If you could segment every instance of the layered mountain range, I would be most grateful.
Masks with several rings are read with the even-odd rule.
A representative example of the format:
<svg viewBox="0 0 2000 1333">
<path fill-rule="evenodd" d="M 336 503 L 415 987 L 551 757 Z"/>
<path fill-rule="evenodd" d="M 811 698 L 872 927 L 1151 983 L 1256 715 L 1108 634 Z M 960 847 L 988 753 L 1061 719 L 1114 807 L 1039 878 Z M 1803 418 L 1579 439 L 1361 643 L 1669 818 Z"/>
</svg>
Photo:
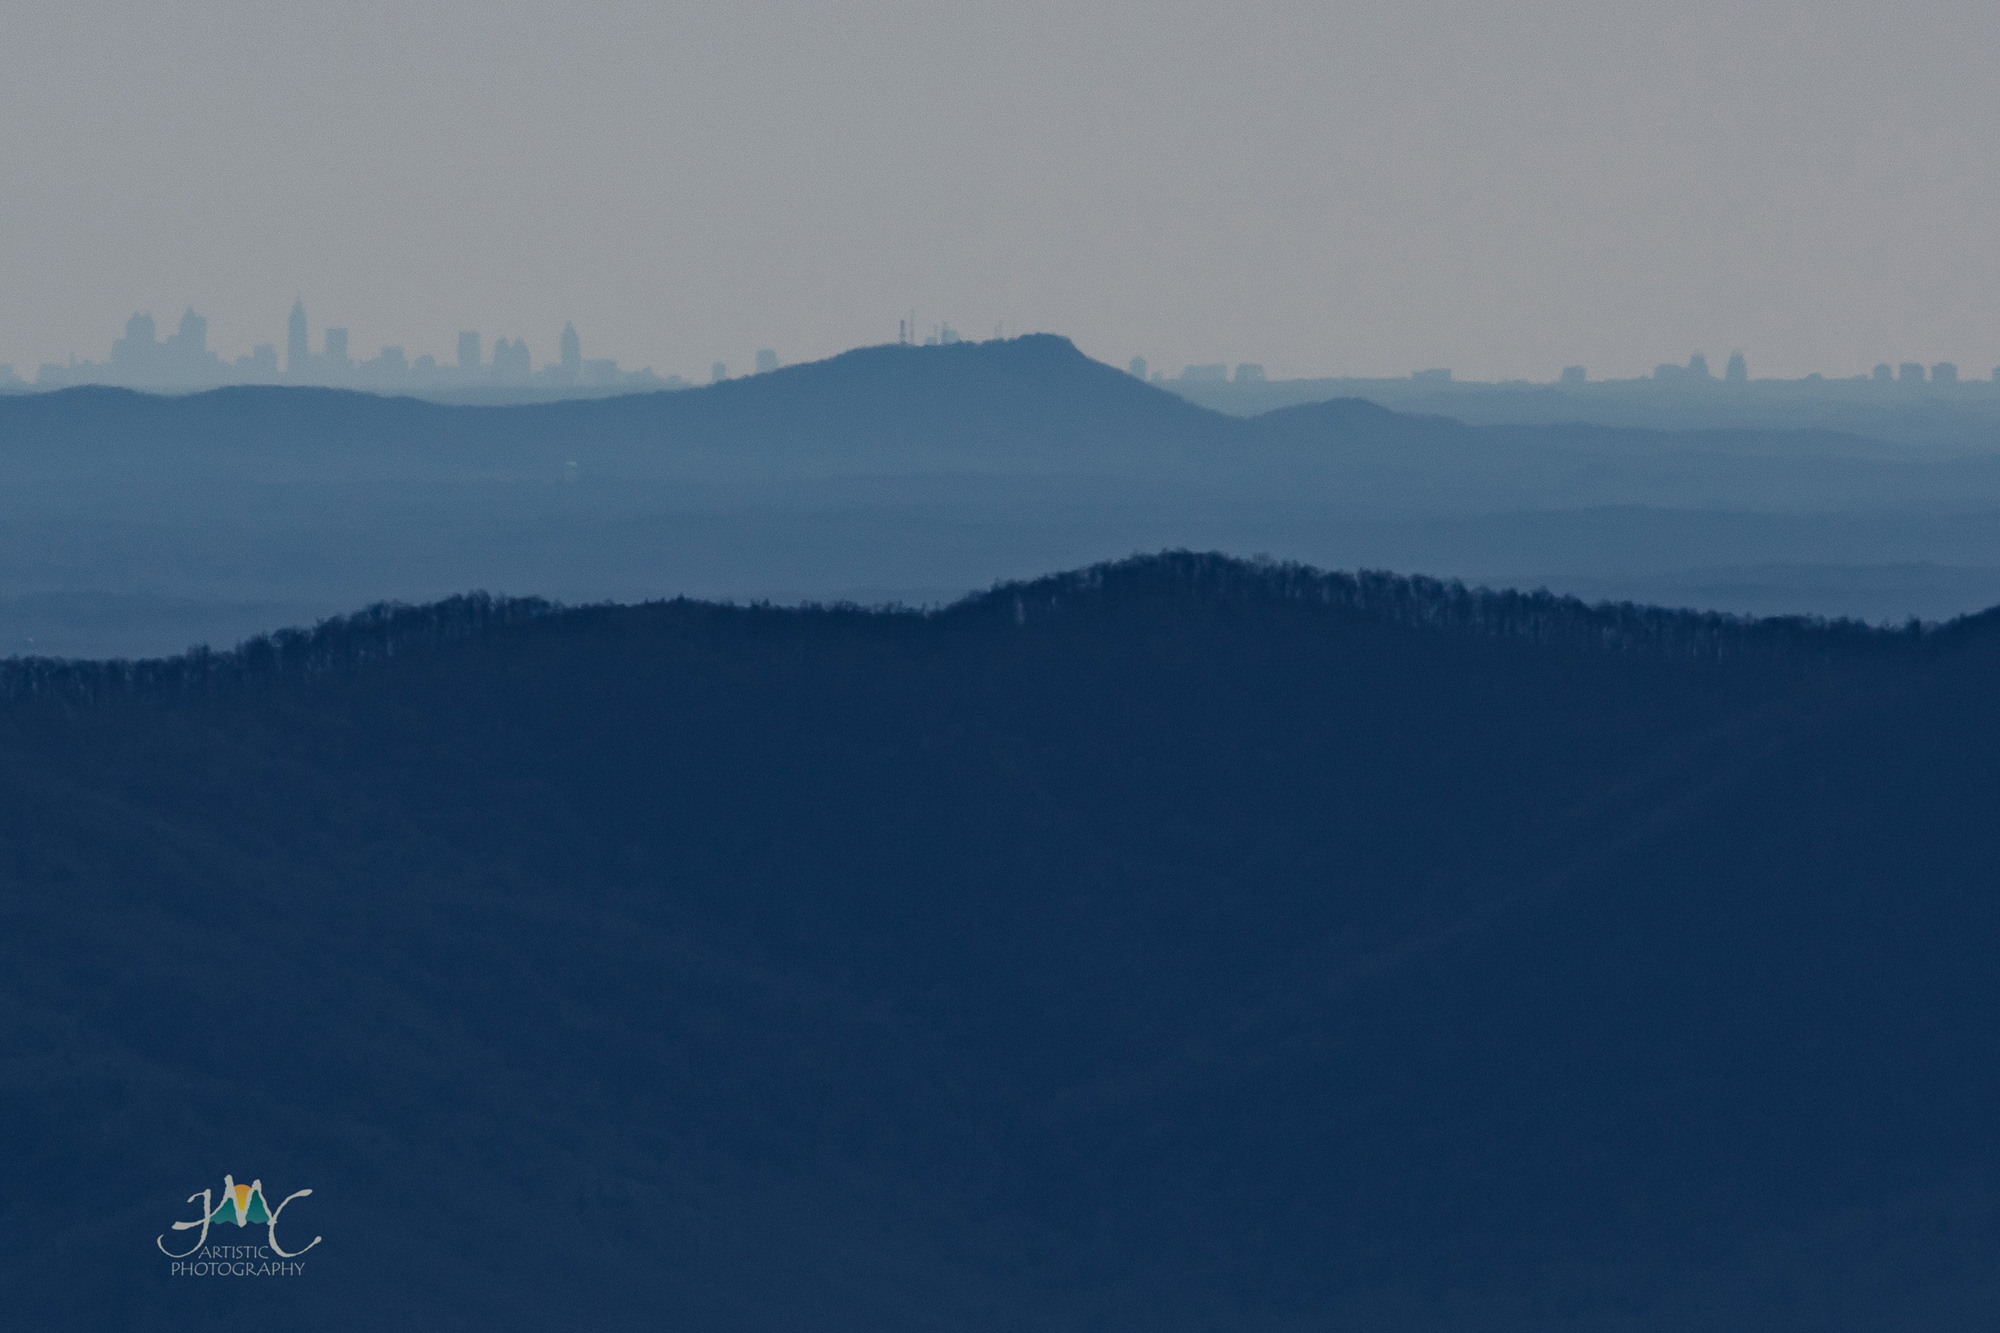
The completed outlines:
<svg viewBox="0 0 2000 1333">
<path fill-rule="evenodd" d="M 515 407 L 460 407 L 326 390 L 241 387 L 173 399 L 95 388 L 0 399 L 0 651 L 93 656 L 159 653 L 312 620 L 386 597 L 427 601 L 472 588 L 577 601 L 674 596 L 940 604 L 1000 580 L 1166 547 L 1213 548 L 1346 567 L 1388 567 L 1504 586 L 1742 611 L 1944 619 L 2000 600 L 2000 447 L 1966 439 L 1939 449 L 1819 429 L 1657 430 L 1587 424 L 1481 425 L 1398 413 L 1355 399 L 1290 407 L 1245 420 L 1210 411 L 1086 358 L 1064 339 L 1041 335 L 985 344 L 878 347 L 696 390 Z"/>
</svg>

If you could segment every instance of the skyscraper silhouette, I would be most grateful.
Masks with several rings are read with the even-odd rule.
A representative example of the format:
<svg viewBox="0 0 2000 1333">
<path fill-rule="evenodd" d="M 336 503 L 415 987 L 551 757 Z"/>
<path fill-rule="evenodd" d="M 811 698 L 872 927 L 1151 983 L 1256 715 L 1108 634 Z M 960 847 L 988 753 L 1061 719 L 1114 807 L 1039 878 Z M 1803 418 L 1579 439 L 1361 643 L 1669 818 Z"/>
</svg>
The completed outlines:
<svg viewBox="0 0 2000 1333">
<path fill-rule="evenodd" d="M 493 344 L 490 374 L 494 380 L 505 383 L 525 383 L 531 376 L 531 358 L 529 349 L 524 339 L 510 339 L 502 337 Z"/>
<path fill-rule="evenodd" d="M 562 375 L 565 382 L 574 383 L 580 381 L 582 372 L 582 362 L 579 338 L 572 323 L 566 323 L 560 339 L 559 354 Z"/>
<path fill-rule="evenodd" d="M 1747 383 L 1747 364 L 1743 353 L 1739 350 L 1731 353 L 1725 372 L 1725 381 L 1731 384 L 1738 385 Z"/>
<path fill-rule="evenodd" d="M 151 376 L 154 372 L 159 351 L 156 335 L 155 321 L 150 313 L 133 315 L 128 319 L 124 338 L 113 341 L 111 352 L 111 364 L 123 375 Z"/>
<path fill-rule="evenodd" d="M 297 377 L 305 372 L 310 362 L 308 339 L 307 317 L 301 299 L 296 299 L 289 316 L 287 344 L 286 371 L 288 376 Z"/>
<path fill-rule="evenodd" d="M 190 306 L 185 311 L 179 323 L 177 333 L 170 336 L 169 341 L 190 357 L 198 357 L 206 352 L 207 319 L 199 315 Z"/>
</svg>

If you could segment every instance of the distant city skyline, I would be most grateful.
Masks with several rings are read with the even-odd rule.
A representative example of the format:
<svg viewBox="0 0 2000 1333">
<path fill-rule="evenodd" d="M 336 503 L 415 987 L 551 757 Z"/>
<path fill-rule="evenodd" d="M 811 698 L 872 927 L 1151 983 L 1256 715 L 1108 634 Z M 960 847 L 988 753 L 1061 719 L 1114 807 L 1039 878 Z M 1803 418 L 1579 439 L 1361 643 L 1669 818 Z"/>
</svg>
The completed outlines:
<svg viewBox="0 0 2000 1333">
<path fill-rule="evenodd" d="M 489 355 L 480 330 L 457 330 L 454 357 L 447 363 L 428 351 L 411 358 L 403 345 L 384 345 L 370 358 L 356 359 L 346 326 L 322 326 L 315 351 L 310 317 L 302 298 L 295 298 L 287 317 L 283 356 L 275 342 L 256 343 L 247 353 L 227 359 L 208 345 L 208 319 L 188 305 L 173 332 L 162 339 L 152 312 L 133 313 L 103 362 L 72 356 L 65 362 L 44 362 L 33 371 L 32 388 L 48 389 L 94 383 L 139 388 L 198 388 L 240 384 L 293 384 L 380 390 L 411 389 L 447 390 L 483 387 L 638 391 L 689 386 L 679 375 L 622 369 L 615 358 L 584 358 L 581 337 L 571 321 L 557 335 L 555 359 L 537 362 L 524 335 L 504 335 L 493 340 Z M 31 383 L 12 366 L 0 366 L 0 388 L 18 389 Z M 775 350 L 759 349 L 755 360 L 760 373 L 779 368 Z M 710 375 L 715 379 L 727 378 L 726 363 L 715 362 Z"/>
<path fill-rule="evenodd" d="M 454 327 L 527 340 L 539 359 L 573 318 L 590 354 L 703 381 L 714 359 L 742 369 L 767 345 L 800 362 L 888 339 L 914 303 L 921 327 L 1060 331 L 1107 364 L 1263 363 L 1269 377 L 1400 375 L 1427 365 L 1490 381 L 1584 363 L 1595 377 L 1633 377 L 1702 348 L 1719 373 L 1730 348 L 1748 352 L 1753 374 L 1853 376 L 1884 362 L 1990 367 L 2000 356 L 2000 278 L 1990 224 L 2000 193 L 1987 5 L 1765 5 L 1689 0 L 1491 6 L 1453 0 L 1362 7 L 1281 0 L 1151 10 L 1097 0 L 919 7 L 868 0 L 836 6 L 437 4 L 352 8 L 201 0 L 165 7 L 81 1 L 12 9 L 0 49 L 0 114 L 10 126 L 0 211 L 0 364 L 104 359 L 104 332 L 149 309 L 166 335 L 192 304 L 227 360 L 282 337 L 293 295 L 368 360 L 385 344 L 452 362 Z"/>
<path fill-rule="evenodd" d="M 208 346 L 209 321 L 191 305 L 185 308 L 174 331 L 163 337 L 151 311 L 133 313 L 102 362 L 72 355 L 66 362 L 46 362 L 24 377 L 16 366 L 0 364 L 0 391 L 44 390 L 90 384 L 179 391 L 239 384 L 296 384 L 384 391 L 449 391 L 485 388 L 593 393 L 683 388 L 732 378 L 726 360 L 715 360 L 701 382 L 647 368 L 626 371 L 615 358 L 586 358 L 573 320 L 563 323 L 554 358 L 537 360 L 525 335 L 503 334 L 488 345 L 479 330 L 456 330 L 450 361 L 427 352 L 411 357 L 403 345 L 385 345 L 365 360 L 354 355 L 348 327 L 320 326 L 316 351 L 311 320 L 302 298 L 295 298 L 287 315 L 283 354 L 275 342 L 258 343 L 231 359 Z M 1384 383 L 1404 380 L 1434 390 L 1513 384 L 1579 389 L 1591 385 L 1651 383 L 1676 388 L 1762 384 L 2000 385 L 2000 364 L 1985 374 L 1963 372 L 1955 362 L 1886 361 L 1852 374 L 1754 378 L 1744 351 L 1732 350 L 1720 377 L 1711 370 L 1705 351 L 1694 351 L 1685 362 L 1662 362 L 1641 376 L 1592 377 L 1586 364 L 1553 368 L 1546 378 L 1483 380 L 1456 377 L 1450 368 L 1419 368 L 1400 376 L 1335 374 L 1288 376 L 1291 382 Z M 1261 361 L 1187 363 L 1171 375 L 1140 355 L 1125 364 L 1129 374 L 1153 384 L 1199 387 L 1274 383 Z M 894 342 L 939 346 L 968 341 L 946 320 L 920 334 L 913 315 L 897 319 Z M 774 348 L 759 348 L 753 356 L 754 373 L 770 373 L 782 364 Z"/>
</svg>

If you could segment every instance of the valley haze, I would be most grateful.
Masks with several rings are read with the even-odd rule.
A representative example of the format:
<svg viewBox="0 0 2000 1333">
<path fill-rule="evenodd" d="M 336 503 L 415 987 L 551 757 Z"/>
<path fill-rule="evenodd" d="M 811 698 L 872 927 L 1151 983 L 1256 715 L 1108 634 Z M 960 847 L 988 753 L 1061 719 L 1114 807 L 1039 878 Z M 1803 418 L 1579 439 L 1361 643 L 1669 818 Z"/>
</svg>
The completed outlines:
<svg viewBox="0 0 2000 1333">
<path fill-rule="evenodd" d="M 2000 1322 L 2000 188 L 1992 2 L 1751 4 L 1722 0 L 950 4 L 483 0 L 66 0 L 0 16 L 0 867 L 0 1333 L 429 1330 L 472 1333 L 1994 1333 Z"/>
<path fill-rule="evenodd" d="M 1924 419 L 1925 404 L 1856 416 L 1894 439 L 1820 425 L 1701 426 L 1666 430 L 1582 420 L 1502 420 L 1491 393 L 1457 392 L 1415 406 L 1468 409 L 1472 422 L 1342 397 L 1242 415 L 1219 412 L 1087 358 L 1058 336 L 932 347 L 885 345 L 692 390 L 497 406 L 449 405 L 338 390 L 247 386 L 169 398 L 95 386 L 0 398 L 0 650 L 34 656 L 151 656 L 313 620 L 385 599 L 424 602 L 474 588 L 574 602 L 689 597 L 939 605 L 992 583 L 1153 549 L 1219 549 L 1344 568 L 1390 568 L 1485 584 L 1741 612 L 1941 620 L 2000 600 L 2000 455 L 1983 418 Z"/>
</svg>

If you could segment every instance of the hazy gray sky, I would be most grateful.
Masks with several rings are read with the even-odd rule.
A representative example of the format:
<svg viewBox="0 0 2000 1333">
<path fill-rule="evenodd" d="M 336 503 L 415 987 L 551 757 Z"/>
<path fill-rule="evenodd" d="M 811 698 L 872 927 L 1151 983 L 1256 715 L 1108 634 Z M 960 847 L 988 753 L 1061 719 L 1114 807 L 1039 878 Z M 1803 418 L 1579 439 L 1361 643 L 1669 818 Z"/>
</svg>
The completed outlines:
<svg viewBox="0 0 2000 1333">
<path fill-rule="evenodd" d="M 0 362 L 101 358 L 127 315 L 148 309 L 167 327 L 192 302 L 226 356 L 278 341 L 295 293 L 315 326 L 347 325 L 360 355 L 388 343 L 449 359 L 456 329 L 528 338 L 539 364 L 574 318 L 589 354 L 696 376 L 718 357 L 743 370 L 761 345 L 793 362 L 892 337 L 905 311 L 971 335 L 1054 329 L 1110 362 L 1263 361 L 1274 375 L 1385 373 L 1448 365 L 1464 376 L 1636 373 L 1700 348 L 1714 364 L 1741 346 L 1756 374 L 1855 373 L 1879 361 L 1951 359 L 1980 377 L 2000 361 L 2000 15 L 1990 3 L 1908 4 L 1312 2 L 903 4 L 270 3 L 9 3 L 0 7 Z"/>
</svg>

